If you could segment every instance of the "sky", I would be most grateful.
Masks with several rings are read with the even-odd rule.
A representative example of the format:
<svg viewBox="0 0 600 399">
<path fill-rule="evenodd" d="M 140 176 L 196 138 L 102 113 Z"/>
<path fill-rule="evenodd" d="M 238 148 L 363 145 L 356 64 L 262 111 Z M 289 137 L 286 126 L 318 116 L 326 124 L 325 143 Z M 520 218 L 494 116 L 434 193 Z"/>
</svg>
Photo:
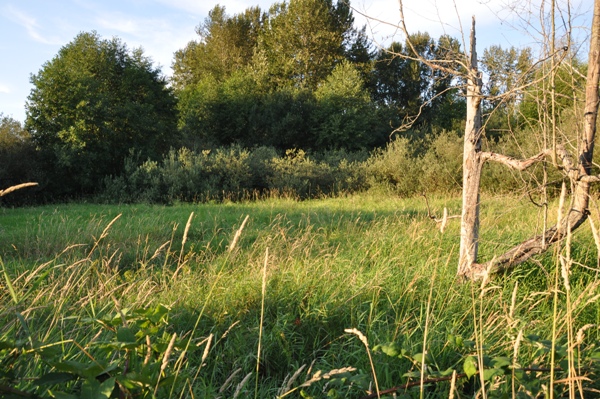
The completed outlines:
<svg viewBox="0 0 600 399">
<path fill-rule="evenodd" d="M 30 76 L 38 73 L 45 63 L 55 57 L 61 47 L 69 43 L 81 32 L 95 31 L 103 38 L 119 37 L 130 49 L 141 47 L 166 76 L 170 76 L 174 52 L 184 47 L 190 41 L 198 39 L 194 29 L 207 17 L 209 11 L 217 4 L 223 5 L 230 16 L 254 5 L 266 11 L 277 0 L 0 0 L 0 113 L 23 122 L 26 116 L 25 105 L 31 89 Z M 530 46 L 537 42 L 539 31 L 538 24 L 540 4 L 546 0 L 403 0 L 405 21 L 409 32 L 428 32 L 434 39 L 445 33 L 462 40 L 461 25 L 467 37 L 473 14 L 477 21 L 477 47 L 479 53 L 491 45 L 500 45 L 504 48 Z M 398 0 L 352 0 L 357 26 L 367 25 L 367 34 L 378 44 L 384 46 L 393 40 L 404 41 L 397 28 L 400 18 Z M 570 13 L 574 16 L 573 33 L 583 42 L 589 33 L 593 0 L 571 0 Z M 563 7 L 568 0 L 557 0 Z M 559 21 L 566 19 L 563 14 Z"/>
</svg>

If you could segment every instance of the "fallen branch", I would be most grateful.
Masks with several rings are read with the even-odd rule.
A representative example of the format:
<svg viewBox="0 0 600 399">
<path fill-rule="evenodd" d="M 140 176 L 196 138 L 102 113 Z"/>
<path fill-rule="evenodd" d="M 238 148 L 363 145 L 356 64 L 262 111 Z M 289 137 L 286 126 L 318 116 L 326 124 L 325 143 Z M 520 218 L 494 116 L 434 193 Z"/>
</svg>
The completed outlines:
<svg viewBox="0 0 600 399">
<path fill-rule="evenodd" d="M 421 380 L 411 382 L 398 386 L 389 389 L 383 390 L 379 392 L 379 396 L 396 393 L 396 392 L 421 385 Z M 427 379 L 423 381 L 423 384 L 431 384 L 446 381 L 452 380 L 453 376 L 448 376 L 446 377 L 442 377 Z M 371 399 L 378 398 L 377 393 L 373 393 L 368 395 L 359 399 Z M 453 377 L 457 379 L 467 377 L 467 374 L 458 374 Z"/>
<path fill-rule="evenodd" d="M 377 393 L 373 393 L 366 396 L 359 398 L 362 399 L 372 399 L 377 398 L 381 396 L 390 394 L 394 394 L 402 390 L 404 390 L 421 385 L 421 380 L 418 381 L 408 382 L 402 385 L 398 386 L 388 389 L 380 391 L 378 397 Z M 434 384 L 440 382 L 449 381 L 454 378 L 456 379 L 463 378 L 467 377 L 467 374 L 462 373 L 451 376 L 447 376 L 427 379 L 423 381 L 424 385 Z M 518 370 L 529 372 L 550 372 L 553 370 L 550 368 L 522 368 Z M 557 372 L 564 371 L 559 368 L 555 368 L 554 371 Z M 563 383 L 568 382 L 567 380 L 559 380 L 558 382 Z M 478 370 L 475 375 L 479 373 Z"/>
<path fill-rule="evenodd" d="M 431 210 L 425 193 L 421 194 L 425 198 L 427 209 L 428 214 L 427 216 L 438 224 L 442 224 L 440 226 L 440 231 L 443 233 L 447 224 L 447 220 L 459 218 L 462 216 L 460 215 L 454 215 L 448 216 L 448 212 L 446 207 L 444 207 L 443 215 L 441 219 L 437 218 L 436 216 L 431 213 Z"/>
</svg>

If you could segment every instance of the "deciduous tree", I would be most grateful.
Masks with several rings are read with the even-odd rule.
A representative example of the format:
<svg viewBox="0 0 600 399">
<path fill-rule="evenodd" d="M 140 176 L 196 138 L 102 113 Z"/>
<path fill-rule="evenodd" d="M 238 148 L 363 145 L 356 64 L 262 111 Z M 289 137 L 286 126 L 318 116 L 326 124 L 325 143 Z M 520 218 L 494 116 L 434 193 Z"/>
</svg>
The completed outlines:
<svg viewBox="0 0 600 399">
<path fill-rule="evenodd" d="M 175 100 L 159 70 L 154 68 L 150 59 L 144 56 L 141 50 L 130 50 L 116 38 L 109 40 L 102 39 L 96 32 L 79 34 L 74 40 L 60 49 L 58 55 L 44 65 L 40 71 L 31 78 L 33 86 L 26 105 L 27 116 L 26 128 L 31 134 L 33 141 L 44 157 L 48 167 L 53 173 L 50 177 L 58 194 L 90 193 L 98 188 L 104 176 L 120 174 L 125 158 L 133 148 L 142 158 L 162 156 L 176 137 L 176 123 Z"/>
</svg>

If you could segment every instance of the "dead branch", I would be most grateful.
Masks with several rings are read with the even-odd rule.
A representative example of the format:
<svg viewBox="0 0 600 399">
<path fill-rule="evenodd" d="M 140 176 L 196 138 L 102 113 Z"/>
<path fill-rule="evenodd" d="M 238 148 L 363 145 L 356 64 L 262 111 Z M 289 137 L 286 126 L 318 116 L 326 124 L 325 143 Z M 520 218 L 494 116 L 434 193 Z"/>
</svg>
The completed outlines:
<svg viewBox="0 0 600 399">
<path fill-rule="evenodd" d="M 422 195 L 425 199 L 426 204 L 427 208 L 427 217 L 439 224 L 440 224 L 440 231 L 443 233 L 447 224 L 448 220 L 452 219 L 461 218 L 461 215 L 453 215 L 449 216 L 448 211 L 446 207 L 444 207 L 443 215 L 441 219 L 437 218 L 436 216 L 432 214 L 428 201 L 428 199 L 425 193 L 422 193 Z"/>
<path fill-rule="evenodd" d="M 531 157 L 527 159 L 521 160 L 505 155 L 492 152 L 481 152 L 481 157 L 484 162 L 489 160 L 503 164 L 513 169 L 517 170 L 522 171 L 528 168 L 535 163 L 540 161 L 547 156 L 552 154 L 552 150 L 544 150 L 538 154 Z"/>
<path fill-rule="evenodd" d="M 380 391 L 378 396 L 378 393 L 373 393 L 363 397 L 360 399 L 371 399 L 378 398 L 380 396 L 391 394 L 394 394 L 400 391 L 406 390 L 412 387 L 421 386 L 421 380 L 406 383 L 392 388 Z M 427 385 L 432 384 L 440 382 L 449 381 L 454 378 L 459 379 L 467 377 L 467 374 L 461 373 L 454 376 L 448 376 L 426 379 L 422 383 Z M 550 372 L 553 370 L 550 368 L 522 368 L 518 369 L 526 372 Z M 554 371 L 557 372 L 561 372 L 564 371 L 560 368 L 555 368 Z M 565 383 L 566 381 L 560 380 L 560 383 Z M 479 370 L 475 373 L 478 374 Z"/>
<path fill-rule="evenodd" d="M 0 190 L 0 197 L 4 196 L 10 193 L 20 189 L 28 187 L 36 186 L 39 184 L 34 182 L 30 182 L 28 183 L 23 183 L 18 185 L 12 186 L 4 190 Z"/>
</svg>

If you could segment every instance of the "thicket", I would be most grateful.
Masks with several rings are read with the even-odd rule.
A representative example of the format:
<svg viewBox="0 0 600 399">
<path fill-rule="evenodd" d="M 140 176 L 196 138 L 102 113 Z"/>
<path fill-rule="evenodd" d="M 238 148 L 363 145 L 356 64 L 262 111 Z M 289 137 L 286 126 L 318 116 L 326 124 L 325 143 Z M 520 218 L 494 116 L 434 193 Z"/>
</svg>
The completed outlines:
<svg viewBox="0 0 600 399">
<path fill-rule="evenodd" d="M 153 203 L 200 202 L 230 200 L 234 201 L 279 196 L 303 199 L 325 196 L 345 195 L 369 190 L 409 197 L 417 195 L 458 193 L 461 189 L 462 167 L 462 137 L 454 132 L 442 131 L 425 135 L 415 133 L 416 137 L 398 136 L 384 147 L 370 152 L 362 151 L 331 150 L 318 152 L 293 149 L 282 152 L 271 146 L 263 146 L 250 149 L 235 145 L 200 151 L 195 151 L 185 148 L 170 151 L 162 160 L 139 162 L 134 153 L 127 159 L 124 174 L 105 178 L 100 199 L 104 201 L 128 203 L 141 202 Z M 512 175 L 500 166 L 491 164 L 484 170 L 482 181 L 484 192 L 495 193 L 519 192 L 535 197 L 543 174 L 542 167 L 534 168 L 526 173 L 516 173 Z M 490 147 L 518 157 L 522 151 L 533 150 L 535 142 L 524 138 L 523 143 L 515 142 L 511 137 L 487 142 Z M 557 175 L 552 187 L 560 181 Z"/>
</svg>

